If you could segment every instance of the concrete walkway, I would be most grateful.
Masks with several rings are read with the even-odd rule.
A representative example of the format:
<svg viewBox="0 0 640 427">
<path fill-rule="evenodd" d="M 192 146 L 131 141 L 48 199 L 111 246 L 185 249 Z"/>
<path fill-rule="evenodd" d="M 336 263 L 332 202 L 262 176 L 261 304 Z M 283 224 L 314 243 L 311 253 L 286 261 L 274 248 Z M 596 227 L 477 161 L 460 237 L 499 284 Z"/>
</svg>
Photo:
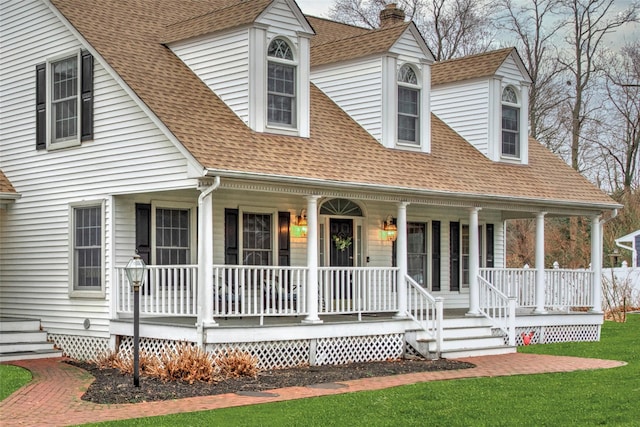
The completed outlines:
<svg viewBox="0 0 640 427">
<path fill-rule="evenodd" d="M 0 403 L 0 427 L 21 426 L 63 426 L 102 421 L 126 419 L 239 406 L 369 390 L 375 390 L 422 382 L 464 378 L 502 376 L 610 368 L 622 366 L 625 362 L 595 359 L 514 353 L 512 354 L 458 359 L 475 364 L 476 368 L 462 370 L 415 373 L 386 377 L 369 378 L 342 382 L 347 387 L 337 388 L 292 387 L 268 391 L 278 396 L 268 397 L 242 396 L 234 393 L 221 395 L 188 398 L 168 401 L 103 405 L 82 401 L 81 396 L 94 379 L 91 375 L 80 369 L 65 363 L 63 358 L 18 361 L 9 363 L 29 369 L 33 375 L 33 380 Z"/>
</svg>

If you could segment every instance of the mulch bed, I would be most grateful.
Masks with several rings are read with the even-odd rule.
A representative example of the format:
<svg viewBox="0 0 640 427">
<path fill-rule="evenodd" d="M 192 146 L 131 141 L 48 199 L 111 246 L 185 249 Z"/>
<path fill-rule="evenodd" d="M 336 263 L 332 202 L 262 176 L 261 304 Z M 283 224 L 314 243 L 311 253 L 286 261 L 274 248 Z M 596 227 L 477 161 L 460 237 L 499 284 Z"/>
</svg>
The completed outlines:
<svg viewBox="0 0 640 427">
<path fill-rule="evenodd" d="M 344 365 L 329 365 L 261 371 L 256 378 L 249 377 L 233 378 L 215 383 L 199 383 L 190 384 L 179 381 L 164 382 L 156 378 L 140 377 L 140 388 L 133 387 L 133 376 L 122 374 L 118 369 L 99 369 L 96 365 L 84 362 L 74 361 L 67 362 L 89 372 L 95 379 L 83 396 L 83 400 L 101 404 L 131 403 L 177 399 L 181 398 L 243 392 L 262 392 L 279 388 L 329 383 L 365 378 L 386 376 L 417 372 L 464 369 L 473 368 L 474 364 L 444 359 L 433 360 L 413 359 L 404 359 L 394 361 L 355 363 Z"/>
</svg>

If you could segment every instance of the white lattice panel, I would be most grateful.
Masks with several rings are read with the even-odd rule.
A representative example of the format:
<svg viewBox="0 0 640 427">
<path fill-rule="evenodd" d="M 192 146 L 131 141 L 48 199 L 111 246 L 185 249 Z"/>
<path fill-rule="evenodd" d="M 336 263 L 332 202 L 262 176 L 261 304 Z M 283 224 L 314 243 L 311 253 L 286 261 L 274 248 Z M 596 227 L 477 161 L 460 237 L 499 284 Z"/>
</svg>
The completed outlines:
<svg viewBox="0 0 640 427">
<path fill-rule="evenodd" d="M 48 334 L 48 340 L 54 343 L 59 348 L 63 350 L 63 354 L 69 357 L 80 360 L 92 360 L 101 353 L 109 349 L 109 338 L 104 338 L 55 334 Z"/>
<path fill-rule="evenodd" d="M 600 336 L 600 325 L 568 325 L 564 326 L 545 326 L 543 343 L 572 342 L 583 342 L 598 341 Z"/>
<path fill-rule="evenodd" d="M 403 352 L 404 342 L 402 334 L 390 334 L 388 335 L 383 335 L 351 337 L 322 338 L 317 340 L 316 361 L 316 365 L 339 364 L 344 364 L 354 362 L 376 361 L 401 358 Z"/>
<path fill-rule="evenodd" d="M 176 351 L 179 345 L 186 344 L 182 341 L 170 340 L 162 339 L 140 338 L 140 351 L 150 355 L 160 356 L 162 352 L 166 349 L 173 351 Z M 127 336 L 123 336 L 121 339 L 118 351 L 122 357 L 132 357 L 133 353 L 133 337 Z M 189 343 L 187 344 L 195 345 L 195 343 Z"/>
<path fill-rule="evenodd" d="M 525 346 L 525 340 L 529 340 L 529 345 L 540 344 L 541 333 L 542 327 L 537 326 L 535 327 L 520 327 L 516 328 L 516 336 L 515 338 L 516 342 L 516 346 Z M 508 337 L 505 337 L 505 343 L 509 342 L 508 341 Z"/>
<path fill-rule="evenodd" d="M 230 349 L 235 349 L 246 352 L 258 358 L 258 368 L 263 369 L 286 368 L 309 364 L 309 340 L 292 340 L 290 341 L 256 342 L 248 343 L 235 343 L 232 345 L 218 344 L 206 347 L 208 351 L 216 353 Z"/>
</svg>

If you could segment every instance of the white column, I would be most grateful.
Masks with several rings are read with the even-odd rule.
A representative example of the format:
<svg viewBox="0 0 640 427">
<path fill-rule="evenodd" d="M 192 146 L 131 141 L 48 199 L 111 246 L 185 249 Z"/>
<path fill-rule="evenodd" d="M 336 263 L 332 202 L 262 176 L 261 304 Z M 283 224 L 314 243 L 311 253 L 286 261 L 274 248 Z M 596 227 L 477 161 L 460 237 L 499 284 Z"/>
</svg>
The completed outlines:
<svg viewBox="0 0 640 427">
<path fill-rule="evenodd" d="M 545 306 L 545 269 L 544 262 L 545 258 L 544 243 L 545 242 L 544 235 L 544 218 L 547 212 L 538 212 L 536 218 L 536 240 L 535 257 L 536 279 L 536 297 L 535 295 L 536 307 L 533 313 L 546 313 Z"/>
<path fill-rule="evenodd" d="M 593 278 L 592 299 L 592 306 L 590 311 L 596 313 L 602 313 L 602 286 L 601 288 L 602 274 L 602 223 L 599 215 L 597 215 L 592 217 L 591 249 L 591 262 Z"/>
<path fill-rule="evenodd" d="M 479 301 L 479 287 L 478 283 L 479 265 L 479 249 L 478 220 L 478 214 L 481 209 L 482 208 L 476 207 L 470 209 L 469 214 L 469 310 L 467 313 L 468 316 L 480 316 Z"/>
<path fill-rule="evenodd" d="M 213 302 L 214 298 L 213 269 L 213 197 L 211 187 L 207 187 L 203 192 L 199 200 L 198 227 L 198 324 L 204 327 L 217 325 L 213 318 Z"/>
<path fill-rule="evenodd" d="M 407 223 L 406 208 L 409 202 L 400 202 L 397 206 L 397 217 L 396 224 L 397 228 L 396 249 L 396 263 L 398 267 L 397 280 L 398 311 L 393 318 L 407 318 L 407 294 L 406 275 L 408 271 L 407 260 Z"/>
<path fill-rule="evenodd" d="M 307 199 L 307 222 L 308 226 L 307 237 L 307 291 L 306 298 L 308 314 L 306 318 L 302 320 L 302 323 L 322 323 L 322 321 L 318 316 L 318 220 L 318 215 L 317 202 L 320 196 L 314 195 L 304 197 Z"/>
</svg>

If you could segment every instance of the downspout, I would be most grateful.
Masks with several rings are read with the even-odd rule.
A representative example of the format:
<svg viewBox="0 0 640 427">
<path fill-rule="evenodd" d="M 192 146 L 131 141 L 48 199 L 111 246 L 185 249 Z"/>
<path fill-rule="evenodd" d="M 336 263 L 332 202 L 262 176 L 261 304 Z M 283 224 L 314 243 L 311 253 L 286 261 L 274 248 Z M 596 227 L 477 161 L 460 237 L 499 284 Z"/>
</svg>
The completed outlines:
<svg viewBox="0 0 640 427">
<path fill-rule="evenodd" d="M 212 207 L 212 203 L 205 204 L 205 199 L 220 187 L 221 181 L 220 176 L 216 176 L 212 185 L 202 191 L 198 198 L 198 211 L 199 209 L 198 229 L 198 317 L 196 326 L 197 330 L 198 347 L 204 348 L 205 341 L 204 336 L 205 326 L 211 326 L 215 325 L 211 303 L 213 301 L 213 273 L 212 254 L 213 256 L 212 244 L 208 245 L 206 237 L 208 234 L 213 235 L 212 224 L 213 216 Z M 205 304 L 208 300 L 210 303 Z"/>
</svg>

